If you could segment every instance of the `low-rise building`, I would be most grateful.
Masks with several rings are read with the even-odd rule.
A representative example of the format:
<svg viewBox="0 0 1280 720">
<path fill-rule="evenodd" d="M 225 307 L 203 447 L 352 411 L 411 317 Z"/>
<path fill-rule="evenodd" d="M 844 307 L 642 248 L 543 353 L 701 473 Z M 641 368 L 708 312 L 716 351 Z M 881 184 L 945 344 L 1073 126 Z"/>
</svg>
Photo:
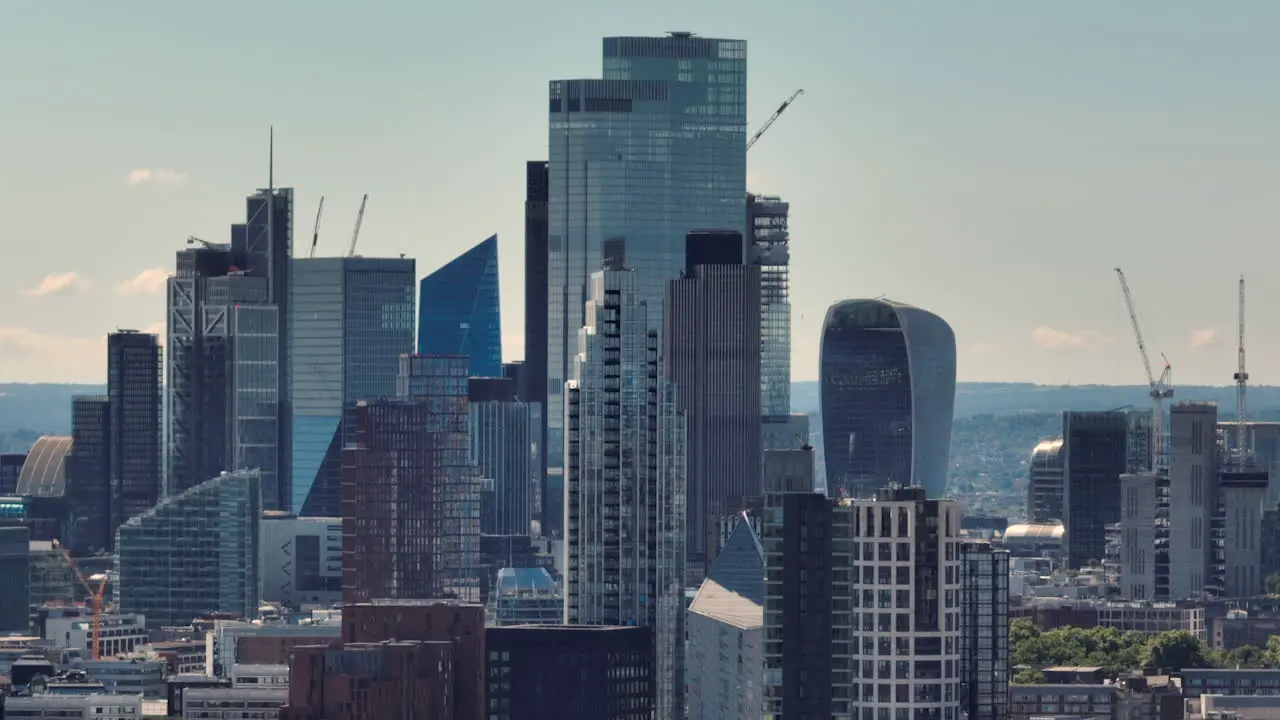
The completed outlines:
<svg viewBox="0 0 1280 720">
<path fill-rule="evenodd" d="M 145 617 L 139 614 L 103 613 L 99 621 L 99 657 L 111 657 L 133 651 L 137 646 L 146 644 L 149 640 Z M 43 622 L 44 637 L 62 647 L 81 651 L 88 657 L 94 657 L 92 646 L 94 632 L 91 611 L 81 614 L 68 614 L 47 617 Z"/>
<path fill-rule="evenodd" d="M 1098 626 L 1113 628 L 1122 632 L 1135 631 L 1154 634 L 1172 631 L 1184 631 L 1201 640 L 1208 640 L 1205 618 L 1205 612 L 1203 607 L 1161 602 L 1115 602 L 1098 605 Z"/>
<path fill-rule="evenodd" d="M 290 670 L 288 664 L 237 664 L 232 666 L 229 675 L 233 687 L 239 688 L 289 687 Z"/>
<path fill-rule="evenodd" d="M 232 687 L 226 688 L 191 687 L 183 692 L 182 719 L 187 720 L 277 720 L 280 716 L 281 708 L 288 700 L 288 684 L 279 687 L 261 688 Z"/>
<path fill-rule="evenodd" d="M 111 694 L 98 692 L 85 694 L 67 693 L 46 693 L 4 698 L 4 718 L 20 718 L 24 720 L 82 718 L 86 720 L 139 720 L 142 716 L 142 695 Z"/>
<path fill-rule="evenodd" d="M 1181 674 L 1183 696 L 1187 698 L 1194 698 L 1204 695 L 1220 695 L 1227 696 L 1250 695 L 1280 696 L 1280 669 L 1267 668 L 1261 669 L 1215 669 L 1184 669 Z"/>
<path fill-rule="evenodd" d="M 107 692 L 123 694 L 139 694 L 148 697 L 163 697 L 166 693 L 167 664 L 163 661 L 135 658 L 118 659 L 82 660 L 76 665 L 93 679 L 103 684 Z"/>
</svg>

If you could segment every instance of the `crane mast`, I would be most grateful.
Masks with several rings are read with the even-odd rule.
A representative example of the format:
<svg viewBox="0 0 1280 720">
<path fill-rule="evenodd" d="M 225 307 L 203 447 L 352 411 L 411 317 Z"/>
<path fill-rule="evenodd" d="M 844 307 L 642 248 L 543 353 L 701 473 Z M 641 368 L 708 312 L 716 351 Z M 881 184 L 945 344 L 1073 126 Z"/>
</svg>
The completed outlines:
<svg viewBox="0 0 1280 720">
<path fill-rule="evenodd" d="M 368 197 L 368 193 L 363 195 L 351 241 L 348 250 L 347 257 L 352 257 L 354 256 Z"/>
<path fill-rule="evenodd" d="M 1239 280 L 1238 291 L 1238 367 L 1234 377 L 1237 393 L 1237 411 L 1236 446 L 1241 466 L 1249 464 L 1252 449 L 1248 438 L 1247 423 L 1247 409 L 1246 402 L 1248 374 L 1246 370 L 1245 331 L 1245 279 L 1242 275 Z"/>
<path fill-rule="evenodd" d="M 1134 300 L 1125 275 L 1121 268 L 1116 267 L 1115 271 L 1119 279 L 1145 373 L 1150 387 L 1149 394 L 1152 400 L 1153 412 L 1150 443 L 1151 463 L 1152 473 L 1163 465 L 1163 438 L 1164 400 L 1173 396 L 1174 392 L 1171 382 L 1171 365 L 1163 355 L 1164 365 L 1162 373 L 1158 378 L 1154 375 L 1141 328 Z"/>
<path fill-rule="evenodd" d="M 308 256 L 309 259 L 314 258 L 318 241 L 318 230 L 322 214 L 324 203 L 324 196 L 322 195 L 320 199 L 314 226 L 313 233 L 313 238 Z"/>
</svg>

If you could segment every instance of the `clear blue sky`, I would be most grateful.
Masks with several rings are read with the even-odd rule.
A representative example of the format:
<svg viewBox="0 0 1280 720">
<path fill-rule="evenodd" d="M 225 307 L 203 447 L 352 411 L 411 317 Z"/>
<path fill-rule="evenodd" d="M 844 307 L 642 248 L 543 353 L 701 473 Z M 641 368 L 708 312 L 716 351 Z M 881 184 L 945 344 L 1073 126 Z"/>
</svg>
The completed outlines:
<svg viewBox="0 0 1280 720">
<path fill-rule="evenodd" d="M 749 116 L 755 128 L 797 87 L 807 92 L 750 154 L 751 187 L 792 201 L 794 376 L 816 377 L 818 332 L 826 305 L 840 298 L 886 295 L 941 313 L 957 330 L 960 380 L 1133 383 L 1142 377 L 1112 267 L 1126 268 L 1156 348 L 1166 351 L 1181 383 L 1227 383 L 1234 369 L 1235 277 L 1251 272 L 1251 376 L 1274 385 L 1280 244 L 1280 84 L 1280 4 L 1266 0 L 1031 3 L 730 1 L 617 3 L 571 0 L 548 3 L 283 0 L 266 3 L 67 0 L 0 3 L 0 381 L 103 381 L 102 335 L 115 327 L 156 328 L 165 318 L 161 278 L 188 234 L 224 241 L 247 193 L 266 183 L 266 126 L 277 126 L 277 184 L 297 187 L 296 242 L 305 252 L 319 195 L 327 195 L 320 253 L 344 251 L 362 192 L 371 195 L 359 246 L 363 255 L 409 253 L 423 275 L 495 231 L 500 237 L 506 355 L 521 358 L 523 162 L 545 157 L 547 80 L 600 75 L 600 37 L 681 30 L 749 40 Z"/>
</svg>

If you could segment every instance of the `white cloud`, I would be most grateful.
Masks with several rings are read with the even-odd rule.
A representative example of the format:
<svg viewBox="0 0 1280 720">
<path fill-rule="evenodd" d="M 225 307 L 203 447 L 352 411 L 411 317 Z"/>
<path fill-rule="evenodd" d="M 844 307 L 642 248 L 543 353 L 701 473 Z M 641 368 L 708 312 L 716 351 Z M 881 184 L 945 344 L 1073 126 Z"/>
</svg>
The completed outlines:
<svg viewBox="0 0 1280 720">
<path fill-rule="evenodd" d="M 1055 352 L 1090 349 L 1097 346 L 1101 341 L 1101 337 L 1096 332 L 1089 330 L 1077 332 L 1067 332 L 1044 326 L 1034 328 L 1031 334 L 1032 343 L 1037 347 L 1046 351 Z"/>
<path fill-rule="evenodd" d="M 47 334 L 22 327 L 0 326 L 0 362 L 6 381 L 21 382 L 102 382 L 106 373 L 106 334 L 95 338 L 70 337 Z"/>
<path fill-rule="evenodd" d="M 88 282 L 81 277 L 76 271 L 57 273 L 47 275 L 34 287 L 23 292 L 27 295 L 38 297 L 59 294 L 74 291 L 82 291 L 88 288 Z"/>
<path fill-rule="evenodd" d="M 748 191 L 759 194 L 771 192 L 772 185 L 769 179 L 754 173 L 748 173 L 746 177 L 746 184 Z"/>
<path fill-rule="evenodd" d="M 1200 348 L 1215 344 L 1220 340 L 1220 334 L 1218 330 L 1214 328 L 1206 328 L 1192 331 L 1189 338 L 1188 343 L 1191 348 Z"/>
<path fill-rule="evenodd" d="M 164 168 L 149 169 L 145 168 L 139 168 L 131 171 L 126 175 L 126 180 L 129 185 L 134 186 L 147 184 L 173 186 L 185 184 L 189 178 L 188 174 Z"/>
<path fill-rule="evenodd" d="M 117 293 L 124 295 L 151 295 L 159 293 L 164 289 L 170 273 L 166 270 L 161 268 L 149 268 L 142 271 L 129 280 L 122 283 L 117 287 Z"/>
</svg>

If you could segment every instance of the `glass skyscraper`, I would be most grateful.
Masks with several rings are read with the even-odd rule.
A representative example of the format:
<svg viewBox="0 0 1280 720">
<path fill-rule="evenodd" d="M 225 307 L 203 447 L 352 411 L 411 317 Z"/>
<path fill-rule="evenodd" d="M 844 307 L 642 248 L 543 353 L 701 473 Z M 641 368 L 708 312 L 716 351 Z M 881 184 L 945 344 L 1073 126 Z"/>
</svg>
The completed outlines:
<svg viewBox="0 0 1280 720">
<path fill-rule="evenodd" d="M 372 400 L 395 395 L 400 356 L 414 350 L 415 260 L 407 258 L 336 257 L 293 260 L 292 303 L 293 421 L 291 511 L 305 516 L 332 517 L 341 516 L 341 449 L 352 437 L 344 421 L 344 410 L 359 400 Z"/>
<path fill-rule="evenodd" d="M 420 286 L 418 353 L 424 355 L 461 355 L 469 357 L 469 375 L 500 378 L 503 374 L 502 357 L 497 235 L 493 235 L 473 247 L 423 279 Z"/>
<path fill-rule="evenodd" d="M 148 510 L 158 502 L 162 493 L 162 397 L 163 355 L 158 336 L 129 330 L 122 330 L 108 335 L 108 390 L 110 410 L 109 436 L 110 488 L 110 512 L 108 534 L 113 538 L 115 529 L 126 520 Z"/>
<path fill-rule="evenodd" d="M 824 453 L 828 491 L 843 490 L 856 499 L 867 497 L 889 483 L 923 486 L 930 497 L 941 497 L 946 487 L 955 393 L 956 351 L 954 332 L 942 318 L 919 308 L 887 300 L 845 300 L 830 306 L 824 321 L 820 349 L 820 396 Z"/>
<path fill-rule="evenodd" d="M 144 614 L 150 628 L 188 625 L 194 617 L 213 612 L 231 613 L 248 618 L 255 618 L 259 604 L 259 548 L 262 494 L 257 470 L 223 474 L 160 502 L 152 509 L 123 523 L 116 533 L 116 591 L 120 612 Z"/>
<path fill-rule="evenodd" d="M 649 323 L 657 329 L 661 322 L 666 281 L 678 277 L 685 264 L 685 236 L 696 229 L 746 231 L 746 41 L 699 38 L 690 33 L 672 33 L 665 37 L 610 37 L 603 40 L 603 79 L 556 80 L 549 85 L 548 318 L 548 491 L 562 487 L 564 430 L 563 386 L 571 374 L 578 330 L 583 326 L 588 277 L 601 267 L 605 245 L 636 273 L 637 297 L 648 304 Z"/>
</svg>

